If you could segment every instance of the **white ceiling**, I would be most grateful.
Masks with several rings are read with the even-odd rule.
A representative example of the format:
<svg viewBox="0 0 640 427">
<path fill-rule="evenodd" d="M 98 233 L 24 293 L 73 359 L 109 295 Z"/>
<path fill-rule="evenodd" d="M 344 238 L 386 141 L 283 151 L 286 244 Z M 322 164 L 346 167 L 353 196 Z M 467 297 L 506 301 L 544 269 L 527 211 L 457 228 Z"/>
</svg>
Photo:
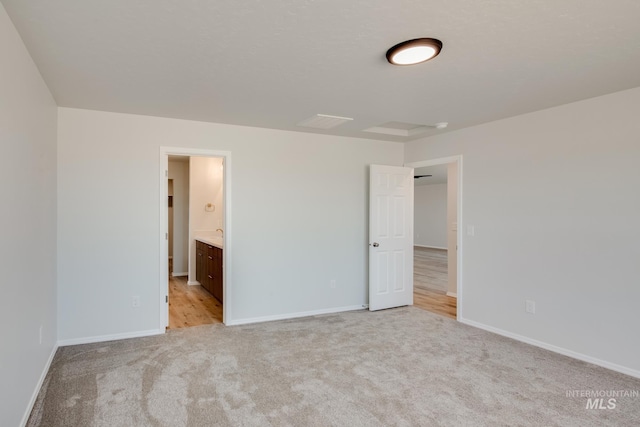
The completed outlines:
<svg viewBox="0 0 640 427">
<path fill-rule="evenodd" d="M 393 0 L 283 0 L 275 1 L 253 0 L 119 0 L 99 1 L 73 0 L 2 0 L 59 105 L 63 106 L 398 141 L 404 141 L 634 87 L 640 86 L 640 1 L 634 0 Z M 431 36 L 443 41 L 443 52 L 434 60 L 412 67 L 393 67 L 385 61 L 385 50 L 402 40 Z M 424 125 L 449 121 L 450 127 L 408 137 L 367 133 L 361 130 L 392 121 Z M 318 113 L 355 118 L 351 122 L 331 130 L 309 130 L 295 124 Z"/>
<path fill-rule="evenodd" d="M 414 176 L 419 175 L 432 175 L 431 177 L 427 177 L 416 179 L 414 179 L 414 185 L 418 186 L 440 184 L 447 184 L 447 178 L 448 164 L 440 164 L 442 165 L 437 165 L 425 167 L 422 167 L 414 169 Z"/>
</svg>

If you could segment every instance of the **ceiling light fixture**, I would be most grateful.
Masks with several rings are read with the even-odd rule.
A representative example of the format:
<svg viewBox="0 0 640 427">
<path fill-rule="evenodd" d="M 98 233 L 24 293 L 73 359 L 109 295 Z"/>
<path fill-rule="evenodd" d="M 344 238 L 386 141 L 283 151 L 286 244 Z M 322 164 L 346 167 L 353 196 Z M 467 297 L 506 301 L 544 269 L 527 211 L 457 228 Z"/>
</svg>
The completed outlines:
<svg viewBox="0 0 640 427">
<path fill-rule="evenodd" d="M 439 40 L 431 38 L 419 38 L 402 42 L 394 46 L 387 51 L 386 56 L 388 62 L 394 65 L 412 65 L 424 62 L 433 58 L 439 54 L 442 48 L 442 42 Z"/>
</svg>

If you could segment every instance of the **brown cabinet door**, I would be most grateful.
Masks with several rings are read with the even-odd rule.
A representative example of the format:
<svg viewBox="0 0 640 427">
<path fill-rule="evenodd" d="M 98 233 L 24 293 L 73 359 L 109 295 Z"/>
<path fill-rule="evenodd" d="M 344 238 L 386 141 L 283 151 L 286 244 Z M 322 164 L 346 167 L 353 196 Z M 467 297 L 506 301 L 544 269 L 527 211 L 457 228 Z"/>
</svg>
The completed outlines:
<svg viewBox="0 0 640 427">
<path fill-rule="evenodd" d="M 196 261 L 196 280 L 201 284 L 203 284 L 203 279 L 205 271 L 204 258 L 204 252 L 200 246 L 201 245 L 197 245 L 196 256 L 197 256 Z"/>
<path fill-rule="evenodd" d="M 214 264 L 213 277 L 214 275 L 213 292 L 214 296 L 221 302 L 223 302 L 223 272 L 222 268 L 223 262 L 223 253 L 222 249 L 218 248 L 214 248 L 215 253 L 214 258 L 215 263 Z"/>
<path fill-rule="evenodd" d="M 207 251 L 207 255 L 205 260 L 206 264 L 206 276 L 205 280 L 207 284 L 205 288 L 213 295 L 216 296 L 214 292 L 215 272 L 215 266 L 214 268 L 215 262 L 214 255 L 210 246 Z"/>
<path fill-rule="evenodd" d="M 205 289 L 221 302 L 223 302 L 223 292 L 222 288 L 223 283 L 222 262 L 223 253 L 222 249 L 196 241 L 196 248 L 197 257 L 196 262 L 196 279 L 202 286 Z"/>
</svg>

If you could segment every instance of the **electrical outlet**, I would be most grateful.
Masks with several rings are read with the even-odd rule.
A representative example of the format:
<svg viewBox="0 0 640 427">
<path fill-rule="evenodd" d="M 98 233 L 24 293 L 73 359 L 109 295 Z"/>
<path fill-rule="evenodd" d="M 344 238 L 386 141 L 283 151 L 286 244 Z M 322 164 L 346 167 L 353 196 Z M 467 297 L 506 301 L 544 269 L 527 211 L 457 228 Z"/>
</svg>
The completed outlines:
<svg viewBox="0 0 640 427">
<path fill-rule="evenodd" d="M 39 330 L 39 344 L 42 344 L 43 336 L 43 327 L 44 326 L 40 325 Z"/>
<path fill-rule="evenodd" d="M 535 301 L 531 300 L 526 300 L 526 312 L 531 314 L 535 314 L 536 309 L 535 305 Z"/>
<path fill-rule="evenodd" d="M 334 279 L 333 278 L 330 282 L 330 288 L 335 289 L 336 287 L 336 280 Z"/>
<path fill-rule="evenodd" d="M 132 299 L 132 307 L 136 308 L 139 307 L 140 307 L 140 297 L 138 296 L 133 296 Z"/>
</svg>

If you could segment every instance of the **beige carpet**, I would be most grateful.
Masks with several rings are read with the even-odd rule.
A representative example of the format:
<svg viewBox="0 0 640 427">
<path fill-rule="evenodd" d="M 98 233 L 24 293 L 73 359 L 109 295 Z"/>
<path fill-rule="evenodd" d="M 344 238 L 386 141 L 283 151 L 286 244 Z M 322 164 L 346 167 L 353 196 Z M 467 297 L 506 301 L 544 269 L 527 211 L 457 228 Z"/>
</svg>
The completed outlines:
<svg viewBox="0 0 640 427">
<path fill-rule="evenodd" d="M 567 397 L 567 390 L 640 390 L 639 380 L 488 333 L 413 307 L 374 312 L 362 311 L 243 326 L 210 325 L 172 331 L 162 336 L 59 348 L 28 423 L 32 426 L 351 426 L 606 426 L 640 426 L 640 398 L 617 398 L 615 409 L 586 409 L 587 397 Z"/>
</svg>

